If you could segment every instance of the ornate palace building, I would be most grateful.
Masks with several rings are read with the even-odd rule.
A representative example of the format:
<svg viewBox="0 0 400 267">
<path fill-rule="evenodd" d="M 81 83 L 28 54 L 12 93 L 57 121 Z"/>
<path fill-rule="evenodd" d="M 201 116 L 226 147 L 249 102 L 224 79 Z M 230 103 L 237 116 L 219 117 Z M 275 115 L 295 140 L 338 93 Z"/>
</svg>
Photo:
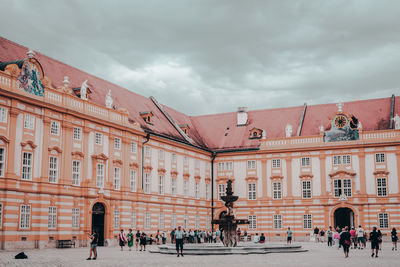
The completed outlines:
<svg viewBox="0 0 400 267">
<path fill-rule="evenodd" d="M 239 197 L 235 210 L 237 218 L 249 218 L 250 224 L 244 227 L 251 234 L 264 232 L 269 239 L 281 238 L 287 227 L 292 227 L 296 239 L 306 238 L 314 226 L 325 229 L 329 226 L 362 225 L 367 229 L 377 226 L 387 233 L 391 227 L 400 227 L 400 186 L 398 173 L 400 165 L 400 98 L 395 96 L 377 99 L 340 103 L 249 111 L 245 107 L 230 113 L 200 116 L 189 116 L 159 103 L 153 97 L 147 98 L 34 51 L 0 37 L 0 249 L 20 247 L 42 248 L 55 245 L 57 240 L 75 239 L 78 245 L 86 246 L 88 233 L 94 228 L 100 232 L 101 244 L 113 245 L 120 229 L 134 228 L 153 233 L 158 230 L 169 230 L 181 224 L 186 229 L 211 229 L 211 218 L 218 218 L 225 210 L 219 198 L 224 194 L 227 180 L 232 178 L 234 191 Z"/>
</svg>

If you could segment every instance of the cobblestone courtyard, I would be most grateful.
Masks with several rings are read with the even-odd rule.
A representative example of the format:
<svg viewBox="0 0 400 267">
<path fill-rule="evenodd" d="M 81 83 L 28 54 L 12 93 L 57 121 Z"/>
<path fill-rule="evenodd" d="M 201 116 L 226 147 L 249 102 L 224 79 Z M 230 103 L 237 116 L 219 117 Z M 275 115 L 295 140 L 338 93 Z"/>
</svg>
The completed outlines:
<svg viewBox="0 0 400 267">
<path fill-rule="evenodd" d="M 154 253 L 135 251 L 126 251 L 121 252 L 118 247 L 103 247 L 99 248 L 99 256 L 97 261 L 86 261 L 88 254 L 88 248 L 28 250 L 24 251 L 30 258 L 25 260 L 16 260 L 12 258 L 18 251 L 12 251 L 0 252 L 0 266 L 72 266 L 76 267 L 81 266 L 203 266 L 201 267 L 210 266 L 322 266 L 326 267 L 331 266 L 360 266 L 364 267 L 371 266 L 400 266 L 400 251 L 392 251 L 390 243 L 385 243 L 382 250 L 379 258 L 370 258 L 370 249 L 362 250 L 350 251 L 350 257 L 345 259 L 341 250 L 326 247 L 326 243 L 322 244 L 308 243 L 302 243 L 303 247 L 309 250 L 308 252 L 287 254 L 287 253 L 277 254 L 279 253 L 260 255 L 215 256 L 192 256 L 188 255 L 183 258 L 172 255 L 152 254 Z"/>
</svg>

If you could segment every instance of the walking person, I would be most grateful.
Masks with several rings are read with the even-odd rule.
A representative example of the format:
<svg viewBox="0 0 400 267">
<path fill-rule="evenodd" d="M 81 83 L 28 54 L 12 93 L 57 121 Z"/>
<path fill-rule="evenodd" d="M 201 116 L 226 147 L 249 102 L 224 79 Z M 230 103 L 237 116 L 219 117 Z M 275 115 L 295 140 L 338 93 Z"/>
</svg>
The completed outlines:
<svg viewBox="0 0 400 267">
<path fill-rule="evenodd" d="M 98 235 L 97 230 L 93 230 L 92 236 L 88 234 L 88 238 L 89 237 L 91 241 L 90 242 L 90 254 L 87 260 L 96 260 L 97 258 L 97 251 Z M 92 252 L 94 257 L 92 259 Z"/>
<path fill-rule="evenodd" d="M 340 237 L 340 243 L 343 247 L 343 251 L 344 251 L 345 258 L 347 258 L 349 253 L 349 248 L 351 244 L 351 236 L 348 230 L 349 230 L 348 226 L 347 226 L 343 229 L 345 230 L 341 232 Z"/>
<path fill-rule="evenodd" d="M 163 230 L 162 237 L 162 244 L 166 244 L 167 236 L 166 232 L 164 231 Z"/>
<path fill-rule="evenodd" d="M 391 232 L 392 248 L 392 250 L 396 250 L 397 252 L 397 240 L 398 242 L 397 232 L 395 228 L 393 228 Z"/>
<path fill-rule="evenodd" d="M 123 229 L 120 230 L 119 239 L 118 237 L 119 241 L 119 246 L 121 247 L 121 251 L 123 251 L 123 247 L 124 247 L 127 241 L 125 236 L 124 231 Z"/>
<path fill-rule="evenodd" d="M 131 251 L 131 248 L 133 245 L 134 236 L 132 232 L 132 229 L 129 229 L 129 233 L 126 236 L 128 244 L 129 251 Z"/>
<path fill-rule="evenodd" d="M 292 238 L 292 229 L 291 231 L 290 227 L 288 227 L 287 234 L 287 244 L 291 244 Z"/>
<path fill-rule="evenodd" d="M 146 251 L 146 242 L 147 242 L 146 238 L 146 234 L 143 232 L 142 231 L 140 238 L 140 251 Z"/>
<path fill-rule="evenodd" d="M 321 229 L 320 234 L 320 240 L 322 244 L 324 241 L 325 233 L 324 229 Z"/>
<path fill-rule="evenodd" d="M 138 229 L 135 235 L 136 237 L 135 243 L 136 247 L 136 252 L 138 250 L 139 240 L 140 242 L 140 237 L 141 235 L 139 230 Z"/>
<path fill-rule="evenodd" d="M 356 235 L 356 231 L 353 226 L 352 229 L 350 231 L 352 245 L 351 246 L 352 249 L 357 249 L 357 242 Z"/>
<path fill-rule="evenodd" d="M 333 237 L 334 237 L 335 246 L 336 246 L 338 250 L 340 247 L 340 241 L 339 243 L 340 239 L 340 234 L 337 228 L 336 230 Z"/>
<path fill-rule="evenodd" d="M 183 258 L 183 243 L 184 233 L 181 228 L 181 226 L 178 226 L 178 228 L 175 232 L 175 237 L 176 245 L 177 257 L 179 257 L 181 255 Z M 180 250 L 180 254 L 179 252 Z"/>
<path fill-rule="evenodd" d="M 358 249 L 362 249 L 365 248 L 365 244 L 364 239 L 365 232 L 363 228 L 359 225 L 356 232 L 358 247 Z"/>
<path fill-rule="evenodd" d="M 241 241 L 240 240 L 241 235 L 241 231 L 239 227 L 237 230 L 237 242 Z"/>
<path fill-rule="evenodd" d="M 247 236 L 248 236 L 246 229 L 244 231 L 244 242 L 248 241 L 247 240 Z"/>
<path fill-rule="evenodd" d="M 379 234 L 376 227 L 373 227 L 373 231 L 370 234 L 369 239 L 371 243 L 371 257 L 378 257 L 379 245 Z"/>
<path fill-rule="evenodd" d="M 381 250 L 382 246 L 382 234 L 380 230 L 380 229 L 377 230 L 378 236 L 378 242 L 379 250 Z"/>
<path fill-rule="evenodd" d="M 315 242 L 318 243 L 319 241 L 319 230 L 317 226 L 314 228 L 314 234 Z"/>
<path fill-rule="evenodd" d="M 332 243 L 333 235 L 332 228 L 330 225 L 329 228 L 326 233 L 328 238 L 328 239 L 327 243 L 328 247 L 332 247 Z"/>
</svg>

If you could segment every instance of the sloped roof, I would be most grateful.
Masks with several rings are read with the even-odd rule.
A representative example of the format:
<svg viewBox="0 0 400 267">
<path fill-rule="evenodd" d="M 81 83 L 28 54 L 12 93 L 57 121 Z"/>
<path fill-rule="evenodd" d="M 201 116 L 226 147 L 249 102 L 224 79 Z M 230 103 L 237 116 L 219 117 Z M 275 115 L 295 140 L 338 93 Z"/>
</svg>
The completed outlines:
<svg viewBox="0 0 400 267">
<path fill-rule="evenodd" d="M 248 123 L 244 126 L 237 126 L 237 112 L 199 116 L 189 116 L 165 105 L 161 105 L 163 109 L 178 125 L 186 123 L 189 127 L 188 136 L 194 141 L 195 145 L 213 150 L 258 148 L 260 140 L 256 139 L 249 139 L 249 130 L 255 127 L 264 130 L 267 138 L 274 138 L 285 137 L 285 128 L 288 123 L 293 126 L 293 137 L 296 134 L 302 114 L 303 106 L 248 111 Z M 187 142 L 150 99 L 95 76 L 39 53 L 34 56 L 42 65 L 45 75 L 51 79 L 53 87 L 61 86 L 64 76 L 68 76 L 72 87 L 80 87 L 83 81 L 87 80 L 92 93 L 89 100 L 101 105 L 105 105 L 105 96 L 110 88 L 112 92 L 112 97 L 117 108 L 126 108 L 129 112 L 130 119 L 140 123 L 143 129 L 158 134 L 183 142 Z M 353 115 L 360 120 L 365 131 L 389 129 L 390 117 L 391 97 L 384 98 L 349 102 L 344 103 L 343 111 Z M 319 125 L 328 127 L 332 116 L 337 110 L 336 104 L 324 104 L 307 106 L 301 133 L 301 136 L 319 135 Z M 0 64 L 5 62 L 14 61 L 26 58 L 27 47 L 25 47 L 0 37 Z M 139 113 L 145 111 L 151 111 L 153 115 L 151 125 L 144 122 Z M 394 114 L 400 114 L 400 98 L 396 97 Z"/>
</svg>

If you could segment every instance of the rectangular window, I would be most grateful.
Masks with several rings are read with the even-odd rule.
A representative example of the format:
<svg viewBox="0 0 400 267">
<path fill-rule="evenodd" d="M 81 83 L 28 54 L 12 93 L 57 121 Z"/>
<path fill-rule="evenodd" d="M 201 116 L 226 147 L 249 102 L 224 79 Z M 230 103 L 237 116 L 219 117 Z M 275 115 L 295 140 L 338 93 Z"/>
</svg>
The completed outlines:
<svg viewBox="0 0 400 267">
<path fill-rule="evenodd" d="M 177 161 L 177 155 L 174 153 L 172 153 L 171 160 L 173 164 L 174 162 L 174 165 Z"/>
<path fill-rule="evenodd" d="M 4 173 L 5 159 L 5 150 L 4 148 L 0 148 L 0 177 L 4 177 Z"/>
<path fill-rule="evenodd" d="M 34 129 L 34 121 L 35 117 L 29 114 L 25 114 L 24 124 L 24 128 L 32 130 Z"/>
<path fill-rule="evenodd" d="M 49 206 L 48 223 L 48 228 L 51 229 L 56 229 L 57 225 L 57 207 L 55 207 L 51 206 L 50 208 Z"/>
<path fill-rule="evenodd" d="M 341 180 L 334 180 L 334 191 L 335 197 L 340 197 L 340 196 L 342 193 L 342 185 Z"/>
<path fill-rule="evenodd" d="M 149 146 L 145 146 L 144 149 L 145 153 L 145 157 L 150 157 L 151 155 L 151 148 Z"/>
<path fill-rule="evenodd" d="M 188 226 L 188 216 L 186 213 L 184 216 L 184 223 L 183 228 L 187 230 Z"/>
<path fill-rule="evenodd" d="M 3 123 L 7 123 L 7 112 L 9 110 L 3 107 L 0 107 L 0 122 Z"/>
<path fill-rule="evenodd" d="M 177 194 L 177 179 L 175 178 L 171 178 L 171 194 L 174 196 L 178 195 Z"/>
<path fill-rule="evenodd" d="M 149 173 L 145 173 L 145 184 L 144 188 L 145 186 L 144 190 L 145 188 L 145 193 L 150 193 L 150 188 L 151 174 Z"/>
<path fill-rule="evenodd" d="M 200 186 L 199 182 L 196 182 L 195 185 L 195 198 L 198 199 L 200 198 Z"/>
<path fill-rule="evenodd" d="M 343 155 L 342 158 L 342 164 L 351 164 L 351 156 L 349 155 Z"/>
<path fill-rule="evenodd" d="M 387 182 L 386 178 L 377 178 L 377 195 L 380 196 L 387 196 Z"/>
<path fill-rule="evenodd" d="M 196 229 L 199 229 L 200 227 L 200 219 L 199 215 L 196 215 L 195 221 Z"/>
<path fill-rule="evenodd" d="M 150 227 L 150 214 L 147 210 L 145 214 L 145 229 L 149 229 Z"/>
<path fill-rule="evenodd" d="M 22 180 L 32 180 L 32 168 L 33 154 L 29 152 L 23 152 L 22 173 Z"/>
<path fill-rule="evenodd" d="M 132 211 L 131 214 L 131 228 L 134 229 L 136 228 L 136 211 Z"/>
<path fill-rule="evenodd" d="M 276 229 L 281 229 L 282 227 L 282 215 L 278 214 L 275 214 L 273 217 L 273 228 Z"/>
<path fill-rule="evenodd" d="M 171 228 L 176 228 L 176 214 L 172 214 L 171 224 Z"/>
<path fill-rule="evenodd" d="M 159 159 L 160 161 L 164 160 L 164 150 L 159 150 Z"/>
<path fill-rule="evenodd" d="M 206 193 L 205 191 L 206 195 L 206 200 L 209 200 L 210 198 L 210 184 L 208 183 L 206 183 L 206 191 L 205 189 Z"/>
<path fill-rule="evenodd" d="M 121 149 L 121 139 L 119 138 L 114 138 L 114 149 L 119 150 Z"/>
<path fill-rule="evenodd" d="M 3 209 L 2 208 L 3 206 L 1 202 L 0 204 L 0 228 L 2 228 L 2 211 Z"/>
<path fill-rule="evenodd" d="M 352 192 L 351 179 L 343 179 L 343 193 L 347 196 L 349 197 L 352 196 Z"/>
<path fill-rule="evenodd" d="M 376 153 L 375 155 L 376 163 L 384 163 L 385 161 L 385 153 Z"/>
<path fill-rule="evenodd" d="M 130 170 L 130 182 L 131 192 L 136 192 L 137 182 L 137 175 L 136 170 Z"/>
<path fill-rule="evenodd" d="M 310 158 L 308 157 L 304 157 L 302 158 L 301 159 L 301 166 L 303 167 L 310 166 Z"/>
<path fill-rule="evenodd" d="M 279 159 L 272 159 L 272 168 L 280 168 L 281 166 L 281 160 Z"/>
<path fill-rule="evenodd" d="M 249 229 L 256 229 L 257 224 L 256 221 L 256 215 L 250 215 L 248 216 L 249 224 Z"/>
<path fill-rule="evenodd" d="M 102 143 L 102 133 L 100 133 L 96 132 L 95 135 L 95 144 L 97 145 L 101 145 Z"/>
<path fill-rule="evenodd" d="M 58 177 L 58 158 L 56 157 L 50 156 L 49 159 L 49 182 L 52 183 L 57 183 Z"/>
<path fill-rule="evenodd" d="M 97 164 L 96 169 L 96 186 L 99 188 L 104 188 L 104 165 L 102 164 Z"/>
<path fill-rule="evenodd" d="M 31 206 L 29 205 L 21 205 L 20 208 L 20 229 L 28 229 L 30 228 L 30 224 Z"/>
<path fill-rule="evenodd" d="M 135 142 L 131 142 L 130 145 L 130 149 L 131 153 L 137 153 L 137 143 Z"/>
<path fill-rule="evenodd" d="M 334 180 L 334 191 L 335 197 L 339 197 L 343 194 L 349 197 L 352 195 L 351 180 L 352 179 L 343 179 L 341 180 L 337 179 L 339 180 Z"/>
<path fill-rule="evenodd" d="M 222 162 L 218 163 L 218 171 L 224 171 L 224 164 L 225 163 Z"/>
<path fill-rule="evenodd" d="M 226 169 L 227 171 L 231 171 L 233 167 L 233 162 L 226 162 Z"/>
<path fill-rule="evenodd" d="M 225 188 L 225 184 L 218 184 L 218 200 L 221 200 L 221 197 L 224 196 L 225 196 L 226 192 Z"/>
<path fill-rule="evenodd" d="M 256 184 L 254 183 L 249 183 L 248 186 L 248 199 L 251 200 L 256 200 Z"/>
<path fill-rule="evenodd" d="M 120 227 L 120 211 L 118 210 L 114 210 L 114 229 L 119 229 Z"/>
<path fill-rule="evenodd" d="M 80 212 L 79 208 L 72 208 L 72 228 L 79 228 L 79 222 Z"/>
<path fill-rule="evenodd" d="M 389 226 L 389 221 L 388 214 L 386 213 L 379 213 L 379 228 L 388 228 Z"/>
<path fill-rule="evenodd" d="M 309 180 L 305 181 L 302 181 L 302 197 L 306 199 L 309 198 L 311 198 L 311 181 Z"/>
<path fill-rule="evenodd" d="M 164 213 L 161 212 L 159 215 L 159 219 L 158 228 L 159 229 L 161 230 L 165 228 L 164 225 Z"/>
<path fill-rule="evenodd" d="M 120 190 L 121 173 L 121 169 L 118 167 L 114 167 L 114 189 L 116 190 Z"/>
<path fill-rule="evenodd" d="M 338 165 L 341 164 L 341 156 L 337 155 L 336 154 L 333 158 L 333 163 L 334 165 Z"/>
<path fill-rule="evenodd" d="M 311 229 L 312 227 L 312 215 L 310 214 L 304 214 L 303 217 L 303 228 L 306 229 Z"/>
<path fill-rule="evenodd" d="M 247 168 L 250 169 L 255 169 L 256 168 L 256 164 L 255 160 L 251 160 L 247 161 Z"/>
<path fill-rule="evenodd" d="M 163 193 L 164 195 L 164 177 L 163 175 L 159 175 L 158 180 L 158 193 L 162 195 Z"/>
<path fill-rule="evenodd" d="M 282 198 L 281 189 L 281 182 L 273 182 L 273 199 L 280 199 Z"/>
<path fill-rule="evenodd" d="M 59 135 L 60 126 L 59 122 L 51 121 L 50 129 L 50 133 L 54 135 Z"/>
<path fill-rule="evenodd" d="M 187 198 L 189 194 L 189 182 L 188 180 L 184 180 L 183 186 L 185 187 L 183 189 L 184 193 L 184 197 L 185 197 Z"/>
<path fill-rule="evenodd" d="M 80 181 L 81 171 L 80 161 L 74 160 L 72 162 L 72 184 L 77 186 L 80 185 Z"/>
<path fill-rule="evenodd" d="M 82 136 L 82 129 L 79 127 L 74 127 L 73 130 L 73 139 L 76 140 L 81 140 Z"/>
</svg>

